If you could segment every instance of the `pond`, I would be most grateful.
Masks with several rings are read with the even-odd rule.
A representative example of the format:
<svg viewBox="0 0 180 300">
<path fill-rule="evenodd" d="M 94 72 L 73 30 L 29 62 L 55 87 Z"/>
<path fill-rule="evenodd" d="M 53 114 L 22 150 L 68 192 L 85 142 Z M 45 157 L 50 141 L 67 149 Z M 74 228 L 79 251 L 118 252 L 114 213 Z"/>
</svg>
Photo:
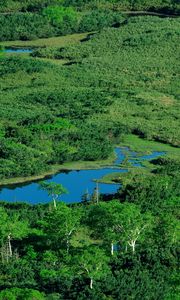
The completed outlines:
<svg viewBox="0 0 180 300">
<path fill-rule="evenodd" d="M 136 153 L 131 151 L 127 148 L 115 148 L 117 158 L 112 166 L 105 167 L 101 169 L 84 170 L 76 171 L 63 171 L 50 177 L 45 181 L 51 182 L 60 183 L 68 190 L 68 194 L 62 195 L 61 200 L 67 203 L 74 203 L 82 201 L 82 196 L 88 191 L 89 194 L 92 194 L 96 186 L 96 182 L 93 180 L 97 180 L 108 174 L 116 172 L 127 172 L 127 169 L 120 169 L 121 165 L 123 161 L 128 155 L 129 161 L 131 161 L 132 165 L 137 165 L 141 167 L 141 161 L 153 159 L 160 156 L 166 154 L 163 152 L 154 152 L 150 155 L 146 155 L 140 156 Z M 46 192 L 39 189 L 39 182 L 30 182 L 25 184 L 13 185 L 1 189 L 0 196 L 0 201 L 17 202 L 26 202 L 32 204 L 44 203 L 48 203 L 50 200 Z M 120 188 L 121 184 L 109 184 L 99 183 L 99 192 L 105 194 L 113 194 Z M 138 158 L 138 164 L 137 161 L 137 156 Z"/>
<path fill-rule="evenodd" d="M 4 52 L 9 53 L 16 54 L 31 53 L 33 52 L 33 50 L 29 48 L 6 48 L 5 47 Z"/>
</svg>

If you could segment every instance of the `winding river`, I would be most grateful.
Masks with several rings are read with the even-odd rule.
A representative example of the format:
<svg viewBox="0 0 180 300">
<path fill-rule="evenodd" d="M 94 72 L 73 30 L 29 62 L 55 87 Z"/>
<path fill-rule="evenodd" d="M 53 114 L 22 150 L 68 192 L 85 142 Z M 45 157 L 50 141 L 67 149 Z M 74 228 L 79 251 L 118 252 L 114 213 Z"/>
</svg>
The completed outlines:
<svg viewBox="0 0 180 300">
<path fill-rule="evenodd" d="M 68 190 L 68 194 L 61 195 L 61 200 L 67 203 L 74 203 L 82 201 L 82 195 L 88 190 L 88 194 L 92 194 L 96 185 L 95 180 L 97 180 L 108 174 L 115 173 L 123 173 L 129 171 L 126 169 L 120 168 L 122 163 L 126 157 L 132 165 L 136 166 L 141 167 L 144 160 L 150 160 L 165 154 L 164 152 L 153 152 L 149 155 L 139 155 L 138 153 L 130 151 L 128 148 L 121 148 L 117 147 L 119 148 L 115 148 L 116 156 L 117 157 L 113 165 L 105 167 L 101 169 L 84 170 L 76 171 L 62 171 L 59 173 L 45 179 L 46 181 L 60 183 Z M 48 203 L 50 200 L 46 192 L 42 191 L 39 187 L 39 183 L 37 182 L 30 182 L 25 184 L 13 185 L 1 189 L 0 194 L 0 201 L 15 202 L 26 202 L 32 204 L 44 203 Z M 99 192 L 105 194 L 111 194 L 116 192 L 120 188 L 121 184 L 109 184 L 99 183 Z"/>
</svg>

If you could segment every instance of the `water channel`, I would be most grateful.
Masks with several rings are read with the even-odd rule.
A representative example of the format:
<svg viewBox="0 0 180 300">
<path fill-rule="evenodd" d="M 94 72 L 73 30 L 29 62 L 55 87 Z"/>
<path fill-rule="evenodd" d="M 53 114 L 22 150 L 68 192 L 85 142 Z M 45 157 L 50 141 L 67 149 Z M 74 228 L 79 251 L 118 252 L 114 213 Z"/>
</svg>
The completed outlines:
<svg viewBox="0 0 180 300">
<path fill-rule="evenodd" d="M 32 49 L 28 48 L 5 48 L 4 51 L 5 53 L 16 54 L 31 53 L 34 51 Z"/>
<path fill-rule="evenodd" d="M 132 165 L 140 167 L 143 167 L 143 160 L 150 160 L 156 158 L 165 154 L 164 152 L 153 152 L 149 155 L 141 155 L 135 152 L 130 151 L 128 148 L 115 148 L 116 156 L 117 157 L 112 166 L 108 166 L 101 169 L 97 169 L 73 171 L 62 171 L 44 180 L 49 182 L 54 181 L 52 182 L 60 183 L 68 190 L 68 194 L 61 195 L 61 200 L 67 203 L 71 203 L 80 202 L 82 199 L 82 195 L 88 190 L 88 194 L 92 194 L 97 183 L 93 180 L 97 180 L 108 174 L 115 173 L 120 173 L 127 172 L 127 169 L 123 169 L 121 165 L 124 159 L 127 158 Z M 37 182 L 29 182 L 25 184 L 13 185 L 5 187 L 0 190 L 0 201 L 15 202 L 26 202 L 32 204 L 44 203 L 48 203 L 50 200 L 46 192 L 42 191 L 39 187 L 39 183 Z M 116 192 L 120 188 L 120 184 L 109 184 L 99 183 L 99 192 L 105 194 L 111 194 Z"/>
</svg>

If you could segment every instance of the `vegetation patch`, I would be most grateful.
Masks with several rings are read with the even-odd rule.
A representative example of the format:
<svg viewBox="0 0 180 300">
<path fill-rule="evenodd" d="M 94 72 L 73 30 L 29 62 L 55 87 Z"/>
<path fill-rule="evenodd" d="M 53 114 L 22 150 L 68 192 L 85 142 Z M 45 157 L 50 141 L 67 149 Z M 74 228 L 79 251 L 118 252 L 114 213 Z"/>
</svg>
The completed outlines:
<svg viewBox="0 0 180 300">
<path fill-rule="evenodd" d="M 0 300 L 93 300 L 160 299 L 164 300 L 179 299 L 178 269 L 179 231 L 180 168 L 179 149 L 180 144 L 179 121 L 179 19 L 177 15 L 179 11 L 179 0 L 140 0 L 136 1 L 94 0 L 3 0 L 0 4 L 1 45 L 0 50 L 0 182 L 5 184 L 29 181 L 33 179 L 41 179 L 62 169 L 74 169 L 99 168 L 111 164 L 115 159 L 114 146 L 119 145 L 140 153 L 134 160 L 136 164 L 140 162 L 141 155 L 148 154 L 154 151 L 165 152 L 165 156 L 153 158 L 150 162 L 143 161 L 143 167 L 133 167 L 130 155 L 126 157 L 120 167 L 127 167 L 128 172 L 124 173 L 116 172 L 101 178 L 101 182 L 120 183 L 119 188 L 115 194 L 99 194 L 98 181 L 91 196 L 87 190 L 82 198 L 82 202 L 68 205 L 59 201 L 61 195 L 68 192 L 61 184 L 49 181 L 41 182 L 39 187 L 51 198 L 48 204 L 29 205 L 25 203 L 0 202 Z M 4 53 L 4 47 L 19 46 L 35 48 L 31 56 L 27 54 L 17 55 Z M 72 194 L 72 202 L 77 198 Z"/>
<path fill-rule="evenodd" d="M 144 151 L 148 146 L 140 143 L 140 141 L 151 140 L 150 145 L 154 145 L 154 149 L 168 152 L 177 157 L 180 138 L 177 131 L 179 115 L 178 86 L 178 69 L 176 55 L 179 19 L 160 19 L 156 17 L 133 17 L 124 27 L 104 29 L 83 43 L 60 47 L 57 51 L 60 58 L 73 62 L 63 66 L 51 62 L 18 56 L 1 56 L 1 84 L 2 88 L 0 105 L 1 127 L 1 165 L 0 172 L 1 180 L 5 178 L 32 176 L 49 171 L 53 164 L 60 164 L 72 161 L 91 161 L 107 159 L 113 151 L 114 144 L 121 144 L 128 134 L 135 134 L 142 138 L 138 140 L 137 151 Z M 66 119 L 72 125 L 68 127 L 60 127 L 55 125 L 62 119 Z M 171 105 L 165 105 L 162 99 L 172 99 Z M 163 147 L 159 144 L 152 141 L 158 141 L 163 143 Z M 125 144 L 131 147 L 131 141 Z M 53 57 L 53 51 L 49 50 Z"/>
</svg>

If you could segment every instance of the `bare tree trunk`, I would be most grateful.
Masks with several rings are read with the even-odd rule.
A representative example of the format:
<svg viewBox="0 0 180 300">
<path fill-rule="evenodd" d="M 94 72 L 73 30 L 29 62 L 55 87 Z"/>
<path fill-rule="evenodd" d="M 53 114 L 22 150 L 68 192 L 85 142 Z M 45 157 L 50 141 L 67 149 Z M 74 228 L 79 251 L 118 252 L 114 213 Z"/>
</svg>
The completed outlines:
<svg viewBox="0 0 180 300">
<path fill-rule="evenodd" d="M 135 241 L 133 241 L 132 244 L 132 249 L 134 255 L 135 252 Z"/>
<path fill-rule="evenodd" d="M 114 245 L 112 241 L 111 246 L 111 255 L 114 255 Z"/>
<path fill-rule="evenodd" d="M 5 262 L 6 255 L 7 253 L 6 249 L 6 245 L 4 244 L 2 244 L 1 250 L 1 254 L 2 264 L 6 263 Z"/>
<path fill-rule="evenodd" d="M 66 249 L 68 255 L 69 253 L 70 243 L 70 239 L 71 235 L 75 228 L 73 228 L 68 232 L 66 234 Z"/>
<path fill-rule="evenodd" d="M 8 246 L 9 252 L 9 256 L 12 257 L 12 252 L 11 239 L 11 234 L 9 234 L 8 237 Z"/>
<path fill-rule="evenodd" d="M 94 279 L 90 278 L 90 289 L 94 288 L 93 287 L 93 280 Z"/>
<path fill-rule="evenodd" d="M 69 253 L 69 238 L 67 238 L 66 242 L 66 246 L 67 248 L 66 247 L 67 253 L 68 255 Z"/>
<path fill-rule="evenodd" d="M 54 208 L 57 209 L 56 200 L 57 199 L 53 198 Z"/>
<path fill-rule="evenodd" d="M 136 242 L 137 241 L 133 240 L 129 242 L 128 243 L 130 247 L 131 245 L 132 249 L 133 255 L 135 252 L 135 246 Z"/>
</svg>

